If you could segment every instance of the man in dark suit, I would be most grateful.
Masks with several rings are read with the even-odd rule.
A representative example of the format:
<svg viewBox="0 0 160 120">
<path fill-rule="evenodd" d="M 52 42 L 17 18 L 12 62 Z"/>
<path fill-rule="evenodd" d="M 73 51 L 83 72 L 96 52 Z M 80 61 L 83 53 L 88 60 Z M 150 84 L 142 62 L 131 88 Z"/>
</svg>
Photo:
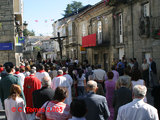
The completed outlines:
<svg viewBox="0 0 160 120">
<path fill-rule="evenodd" d="M 34 108 L 41 108 L 43 104 L 47 101 L 51 101 L 52 100 L 54 95 L 54 91 L 50 88 L 51 82 L 51 78 L 49 77 L 44 77 L 42 80 L 42 88 L 38 90 L 36 90 L 32 93 L 33 99 L 33 104 Z"/>
<path fill-rule="evenodd" d="M 139 65 L 136 58 L 133 58 L 134 64 L 133 68 L 134 67 L 136 69 L 138 69 Z"/>
<path fill-rule="evenodd" d="M 158 86 L 153 87 L 153 89 L 151 93 L 151 94 L 154 98 L 154 106 L 158 111 L 159 119 L 160 117 L 160 85 Z"/>
<path fill-rule="evenodd" d="M 150 79 L 152 83 L 152 85 L 153 87 L 158 85 L 159 84 L 157 76 L 157 71 L 156 64 L 151 57 L 150 59 L 149 57 L 150 64 L 149 69 L 150 75 Z"/>
<path fill-rule="evenodd" d="M 85 96 L 81 97 L 78 98 L 83 99 L 84 99 L 85 102 L 87 106 L 87 110 L 88 110 L 86 115 L 86 119 L 89 120 L 107 120 L 107 119 L 110 115 L 110 114 L 107 103 L 106 98 L 103 96 L 95 94 L 97 90 L 98 89 L 97 84 L 95 81 L 91 80 L 87 82 L 87 92 L 88 92 Z"/>
<path fill-rule="evenodd" d="M 114 114 L 114 120 L 116 120 L 118 112 L 119 107 L 128 103 L 132 101 L 132 93 L 130 89 L 128 88 L 127 87 L 129 81 L 127 81 L 129 80 L 125 78 L 121 78 L 119 79 L 120 85 L 121 87 L 119 89 L 115 91 L 113 99 Z"/>
</svg>

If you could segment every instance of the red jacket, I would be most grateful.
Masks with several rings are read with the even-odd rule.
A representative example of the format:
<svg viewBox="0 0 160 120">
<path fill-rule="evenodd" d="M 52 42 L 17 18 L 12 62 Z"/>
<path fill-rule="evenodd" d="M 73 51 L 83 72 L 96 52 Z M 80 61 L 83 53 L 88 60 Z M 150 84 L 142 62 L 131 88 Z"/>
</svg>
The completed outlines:
<svg viewBox="0 0 160 120">
<path fill-rule="evenodd" d="M 33 108 L 33 105 L 32 92 L 41 88 L 41 81 L 36 77 L 34 76 L 36 75 L 29 75 L 31 76 L 27 76 L 24 81 L 24 93 L 26 101 L 26 107 Z M 28 114 L 32 113 L 34 112 L 26 110 L 27 115 Z"/>
</svg>

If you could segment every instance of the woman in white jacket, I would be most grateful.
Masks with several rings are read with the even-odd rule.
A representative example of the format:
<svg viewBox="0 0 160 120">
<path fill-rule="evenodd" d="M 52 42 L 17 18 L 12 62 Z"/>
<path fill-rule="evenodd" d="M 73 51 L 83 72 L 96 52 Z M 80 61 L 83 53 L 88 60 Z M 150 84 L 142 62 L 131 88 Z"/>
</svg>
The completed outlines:
<svg viewBox="0 0 160 120">
<path fill-rule="evenodd" d="M 4 103 L 5 105 L 5 111 L 7 118 L 7 120 L 27 120 L 27 118 L 25 112 L 25 107 L 24 100 L 20 97 L 21 91 L 20 86 L 15 84 L 13 84 L 10 89 L 10 94 L 9 98 L 5 99 Z"/>
</svg>

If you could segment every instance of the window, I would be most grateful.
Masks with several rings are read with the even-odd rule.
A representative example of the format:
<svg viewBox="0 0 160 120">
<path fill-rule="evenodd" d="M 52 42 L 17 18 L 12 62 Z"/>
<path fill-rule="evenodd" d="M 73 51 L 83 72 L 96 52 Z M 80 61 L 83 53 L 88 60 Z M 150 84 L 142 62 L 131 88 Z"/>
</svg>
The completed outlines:
<svg viewBox="0 0 160 120">
<path fill-rule="evenodd" d="M 85 24 L 83 22 L 82 29 L 82 36 L 85 36 L 86 35 L 86 31 Z"/>
<path fill-rule="evenodd" d="M 94 59 L 95 65 L 98 64 L 98 58 L 99 58 L 98 54 L 94 54 Z"/>
<path fill-rule="evenodd" d="M 62 35 L 65 36 L 66 34 L 65 27 L 63 27 L 62 30 Z"/>
<path fill-rule="evenodd" d="M 77 53 L 75 49 L 74 52 L 74 58 L 77 58 Z"/>
<path fill-rule="evenodd" d="M 144 17 L 149 17 L 150 13 L 149 15 L 149 3 L 147 3 L 143 5 L 143 11 Z"/>
<path fill-rule="evenodd" d="M 121 61 L 124 55 L 124 48 L 119 48 L 119 59 L 121 59 Z"/>
<path fill-rule="evenodd" d="M 68 28 L 68 32 L 70 37 L 72 34 L 72 23 L 69 23 Z"/>
<path fill-rule="evenodd" d="M 120 43 L 123 43 L 123 24 L 122 13 L 120 13 L 119 16 L 119 35 Z"/>
<path fill-rule="evenodd" d="M 102 22 L 100 21 L 98 21 L 98 44 L 102 44 Z"/>
<path fill-rule="evenodd" d="M 149 58 L 151 58 L 151 53 L 147 52 L 146 54 L 145 52 L 145 59 L 147 59 L 147 63 L 151 63 L 149 62 Z"/>
</svg>

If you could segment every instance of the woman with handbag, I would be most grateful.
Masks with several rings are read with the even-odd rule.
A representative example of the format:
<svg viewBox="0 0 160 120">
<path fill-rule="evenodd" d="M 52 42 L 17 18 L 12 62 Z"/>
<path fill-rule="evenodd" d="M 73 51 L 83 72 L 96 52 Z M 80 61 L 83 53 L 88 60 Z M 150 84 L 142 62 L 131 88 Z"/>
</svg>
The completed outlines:
<svg viewBox="0 0 160 120">
<path fill-rule="evenodd" d="M 68 120 L 70 117 L 70 109 L 69 105 L 65 104 L 64 102 L 68 95 L 68 89 L 65 87 L 57 87 L 55 91 L 54 100 L 50 101 L 47 101 L 39 110 L 36 115 L 36 119 L 40 118 L 38 119 L 42 120 Z"/>
</svg>

